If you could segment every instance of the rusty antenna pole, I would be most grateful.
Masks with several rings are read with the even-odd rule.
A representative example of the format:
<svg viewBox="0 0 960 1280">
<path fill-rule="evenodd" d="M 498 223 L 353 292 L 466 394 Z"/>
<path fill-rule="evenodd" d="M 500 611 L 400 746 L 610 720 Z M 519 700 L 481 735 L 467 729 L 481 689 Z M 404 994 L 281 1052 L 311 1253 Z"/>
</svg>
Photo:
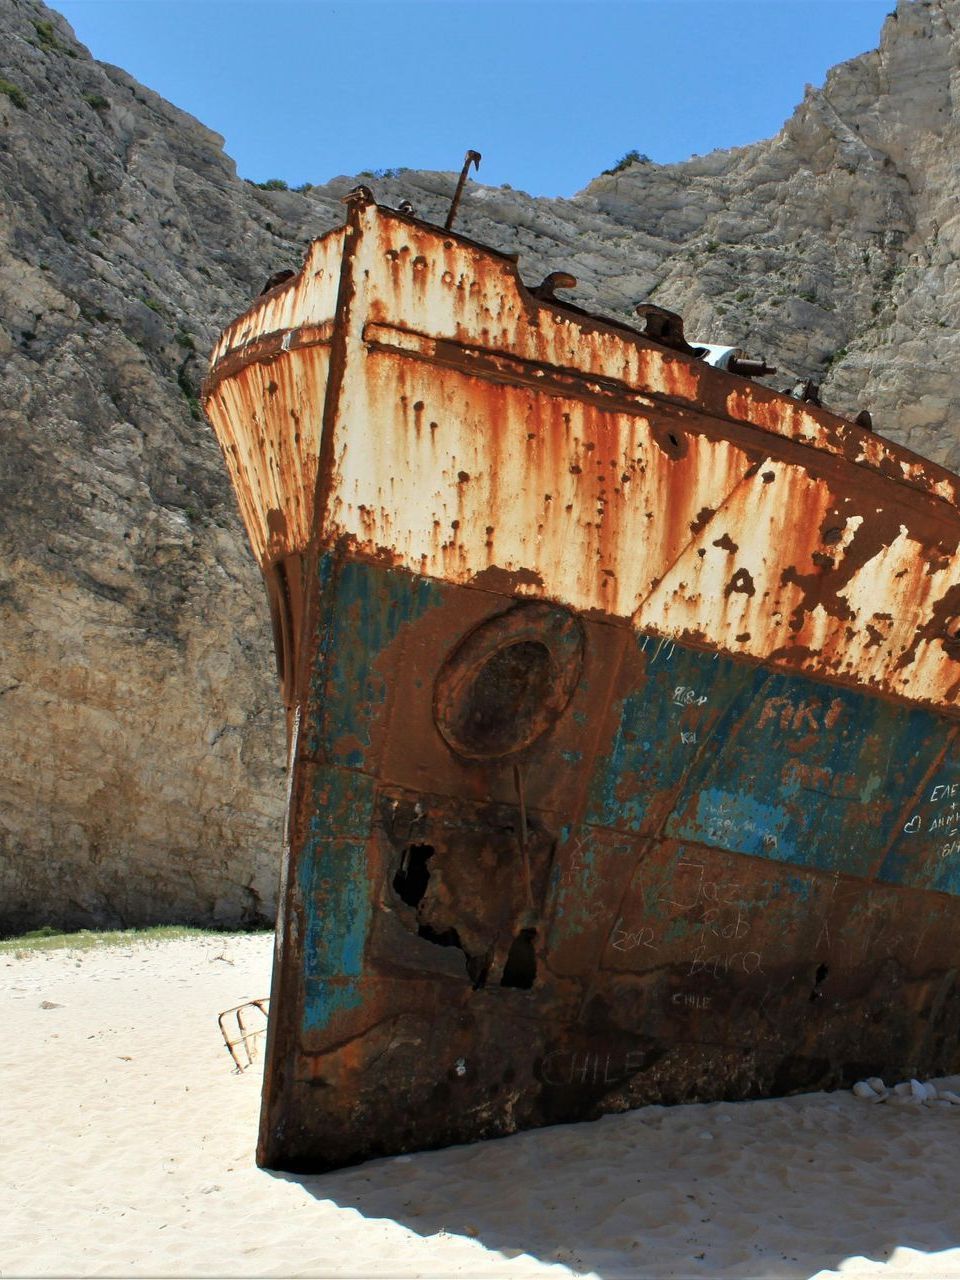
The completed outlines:
<svg viewBox="0 0 960 1280">
<path fill-rule="evenodd" d="M 457 212 L 471 164 L 478 170 L 481 159 L 481 153 L 471 149 L 466 152 L 464 162 L 450 208 L 444 226 L 445 230 L 450 230 Z"/>
</svg>

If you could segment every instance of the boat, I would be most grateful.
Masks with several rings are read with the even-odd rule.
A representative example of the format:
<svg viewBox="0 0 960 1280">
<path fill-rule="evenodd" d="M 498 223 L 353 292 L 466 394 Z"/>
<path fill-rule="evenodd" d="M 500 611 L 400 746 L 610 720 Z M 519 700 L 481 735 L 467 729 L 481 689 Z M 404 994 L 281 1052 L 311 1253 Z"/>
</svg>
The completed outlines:
<svg viewBox="0 0 960 1280">
<path fill-rule="evenodd" d="M 748 376 L 757 369 L 686 342 L 678 316 L 647 305 L 634 325 L 596 316 L 556 296 L 576 281 L 559 273 L 528 287 L 515 258 L 377 201 L 361 187 L 347 200 L 345 224 L 312 242 L 299 273 L 283 273 L 218 339 L 204 393 L 269 600 L 289 742 L 289 790 L 257 1161 L 270 1168 L 315 1172 L 387 1154 L 459 1143 L 655 1103 L 739 1099 L 848 1085 L 865 1076 L 937 1075 L 960 1069 L 956 942 L 960 921 L 960 569 L 957 477 L 818 404 L 816 394 L 786 395 Z"/>
</svg>

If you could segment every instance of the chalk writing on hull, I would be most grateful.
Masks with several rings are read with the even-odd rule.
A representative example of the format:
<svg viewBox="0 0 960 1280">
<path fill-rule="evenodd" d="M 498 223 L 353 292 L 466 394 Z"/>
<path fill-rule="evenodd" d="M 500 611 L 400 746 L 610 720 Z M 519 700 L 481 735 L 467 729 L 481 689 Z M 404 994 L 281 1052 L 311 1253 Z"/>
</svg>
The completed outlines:
<svg viewBox="0 0 960 1280">
<path fill-rule="evenodd" d="M 908 836 L 933 835 L 944 841 L 937 850 L 939 860 L 951 858 L 960 853 L 960 783 L 938 784 L 931 787 L 928 803 L 933 806 L 937 806 L 932 814 L 914 813 L 903 825 L 903 832 Z"/>
<path fill-rule="evenodd" d="M 684 1009 L 692 1009 L 702 1011 L 710 1010 L 712 997 L 708 995 L 704 995 L 685 992 L 674 992 L 671 997 L 670 1003 L 674 1006 Z"/>
<path fill-rule="evenodd" d="M 638 1050 L 617 1053 L 559 1050 L 546 1055 L 539 1067 L 539 1077 L 544 1084 L 556 1086 L 583 1085 L 608 1085 L 627 1080 L 643 1068 L 646 1054 Z"/>
<path fill-rule="evenodd" d="M 748 974 L 763 973 L 761 954 L 755 951 L 735 952 L 731 954 L 710 954 L 706 946 L 697 947 L 690 965 L 689 976 L 695 976 L 702 973 L 718 977 L 732 972 Z"/>
<path fill-rule="evenodd" d="M 652 923 L 637 924 L 618 918 L 607 944 L 620 954 L 635 953 L 640 966 L 657 963 L 649 953 L 667 951 L 676 962 L 688 967 L 688 977 L 701 974 L 719 978 L 727 975 L 763 973 L 762 955 L 744 943 L 751 931 L 750 910 L 764 904 L 744 901 L 740 884 L 731 880 L 708 880 L 704 863 L 681 859 L 668 879 L 654 885 L 639 886 L 645 909 L 658 915 Z M 692 934 L 689 945 L 692 949 L 678 955 L 671 922 L 683 920 Z"/>
<path fill-rule="evenodd" d="M 633 932 L 622 929 L 618 924 L 613 933 L 610 945 L 617 951 L 629 951 L 642 946 L 654 950 L 658 950 L 654 940 L 654 931 L 648 927 L 644 927 L 637 931 Z"/>
<path fill-rule="evenodd" d="M 667 905 L 677 908 L 680 912 L 687 912 L 702 904 L 724 904 L 736 907 L 740 902 L 740 884 L 730 881 L 709 881 L 704 879 L 705 863 L 682 860 L 677 863 L 675 880 L 670 887 L 671 893 L 677 892 L 677 898 L 664 895 L 661 900 Z M 681 891 L 676 888 L 676 880 L 682 875 L 688 881 Z"/>
<path fill-rule="evenodd" d="M 676 687 L 673 692 L 672 700 L 674 704 L 681 707 L 696 706 L 703 706 L 708 700 L 707 695 L 699 694 L 691 687 L 681 685 Z"/>
<path fill-rule="evenodd" d="M 650 658 L 651 666 L 662 655 L 664 661 L 670 662 L 673 657 L 675 646 L 673 642 L 661 638 L 657 641 L 655 650 L 652 651 Z M 640 645 L 641 652 L 647 653 L 648 645 L 656 638 L 644 635 Z"/>
<path fill-rule="evenodd" d="M 939 814 L 930 821 L 928 827 L 929 831 L 942 832 L 951 837 L 957 834 L 960 829 L 960 810 L 953 806 L 947 811 Z"/>
<path fill-rule="evenodd" d="M 711 934 L 715 937 L 725 939 L 740 939 L 749 932 L 751 928 L 738 907 L 735 919 L 721 924 L 722 917 L 719 909 L 709 908 L 704 910 L 699 926 L 702 932 Z"/>
</svg>

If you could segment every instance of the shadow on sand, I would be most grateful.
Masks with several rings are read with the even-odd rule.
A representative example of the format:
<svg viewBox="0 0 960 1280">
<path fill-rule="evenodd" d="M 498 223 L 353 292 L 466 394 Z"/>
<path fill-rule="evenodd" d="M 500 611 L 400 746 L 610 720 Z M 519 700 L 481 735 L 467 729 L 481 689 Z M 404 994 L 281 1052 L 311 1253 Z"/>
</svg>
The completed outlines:
<svg viewBox="0 0 960 1280">
<path fill-rule="evenodd" d="M 857 1256 L 884 1263 L 897 1248 L 933 1254 L 960 1244 L 960 1200 L 955 1190 L 960 1153 L 960 1109 L 872 1106 L 840 1092 L 758 1102 L 648 1108 L 586 1124 L 550 1128 L 468 1146 L 377 1161 L 333 1173 L 311 1176 L 276 1175 L 298 1183 L 316 1198 L 359 1211 L 365 1218 L 388 1218 L 425 1237 L 441 1232 L 468 1237 L 510 1258 L 521 1254 L 603 1277 L 654 1276 L 808 1277 Z M 934 1259 L 917 1260 L 927 1275 L 938 1274 Z"/>
</svg>

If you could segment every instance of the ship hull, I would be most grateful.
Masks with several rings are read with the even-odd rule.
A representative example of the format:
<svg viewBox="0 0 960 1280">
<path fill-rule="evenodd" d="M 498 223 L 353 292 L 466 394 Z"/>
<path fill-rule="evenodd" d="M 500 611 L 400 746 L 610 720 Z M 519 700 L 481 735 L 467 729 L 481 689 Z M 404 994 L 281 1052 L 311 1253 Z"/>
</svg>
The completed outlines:
<svg viewBox="0 0 960 1280">
<path fill-rule="evenodd" d="M 859 1076 L 949 1073 L 960 1068 L 960 1006 L 954 957 L 960 895 L 960 527 L 957 478 L 849 424 L 604 322 L 530 296 L 503 255 L 359 200 L 345 228 L 312 245 L 302 272 L 241 317 L 220 340 L 205 397 L 267 585 L 289 728 L 290 786 L 258 1160 L 269 1167 L 314 1170 L 657 1102 L 740 1098 L 849 1083 Z"/>
<path fill-rule="evenodd" d="M 319 712 L 301 723 L 292 803 L 284 951 L 271 1013 L 272 1052 L 259 1154 L 266 1166 L 323 1169 L 383 1154 L 464 1141 L 650 1103 L 739 1098 L 848 1084 L 867 1074 L 942 1074 L 960 1069 L 960 1008 L 950 956 L 960 917 L 958 870 L 942 853 L 952 842 L 960 758 L 951 751 L 955 727 L 934 714 L 597 621 L 583 620 L 583 660 L 576 689 L 555 730 L 524 750 L 520 771 L 526 829 L 524 849 L 513 757 L 477 763 L 453 755 L 436 730 L 438 672 L 462 650 L 464 633 L 503 644 L 504 624 L 538 608 L 509 594 L 458 586 L 330 552 L 319 560 L 321 626 L 313 681 Z M 522 625 L 549 645 L 565 611 L 554 607 Z"/>
</svg>

